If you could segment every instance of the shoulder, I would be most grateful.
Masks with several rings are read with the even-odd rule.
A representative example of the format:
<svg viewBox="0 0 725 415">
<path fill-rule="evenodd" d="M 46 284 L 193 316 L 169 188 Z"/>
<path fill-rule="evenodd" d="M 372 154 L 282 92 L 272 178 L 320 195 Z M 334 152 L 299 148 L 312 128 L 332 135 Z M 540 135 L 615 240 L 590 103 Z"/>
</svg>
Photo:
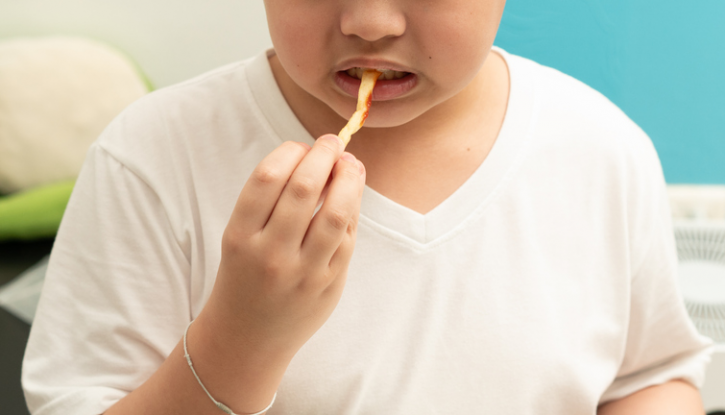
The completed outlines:
<svg viewBox="0 0 725 415">
<path fill-rule="evenodd" d="M 160 89 L 148 95 L 129 108 L 129 113 L 151 111 L 159 115 L 159 111 L 166 117 L 179 116 L 179 120 L 171 119 L 175 121 L 192 120 L 224 108 L 230 104 L 242 104 L 247 97 L 248 87 L 247 73 L 249 65 L 255 59 L 250 59 L 229 64 L 210 71 L 183 82 Z"/>
<path fill-rule="evenodd" d="M 157 90 L 136 101 L 124 110 L 106 129 L 97 140 L 97 145 L 134 172 L 157 169 L 170 164 L 181 164 L 181 170 L 187 170 L 189 164 L 193 164 L 201 158 L 214 158 L 217 154 L 236 149 L 241 141 L 264 137 L 266 130 L 258 125 L 263 121 L 249 85 L 248 72 L 250 65 L 257 57 L 221 67 L 184 82 Z"/>
<path fill-rule="evenodd" d="M 633 226 L 647 226 L 647 216 L 665 204 L 666 194 L 665 180 L 659 157 L 650 137 L 616 105 L 602 94 L 584 83 L 557 70 L 521 57 L 509 55 L 507 59 L 511 70 L 512 99 L 533 101 L 533 109 L 524 154 L 524 177 L 545 186 L 553 186 L 575 199 L 582 198 L 599 201 L 613 211 L 627 212 L 627 220 Z"/>
<path fill-rule="evenodd" d="M 531 144 L 539 153 L 561 162 L 571 162 L 587 171 L 586 167 L 625 170 L 630 174 L 637 172 L 652 175 L 654 179 L 661 175 L 661 167 L 657 153 L 650 137 L 614 103 L 601 93 L 583 82 L 558 70 L 519 56 L 506 54 L 512 77 L 512 97 L 517 83 L 525 86 L 524 91 L 518 91 L 519 99 L 535 100 L 535 118 L 530 127 Z"/>
<path fill-rule="evenodd" d="M 190 200 L 189 195 L 205 191 L 224 192 L 228 189 L 237 189 L 240 179 L 277 145 L 267 121 L 263 117 L 249 86 L 248 71 L 250 60 L 225 66 L 185 82 L 155 91 L 132 104 L 110 123 L 96 141 L 94 147 L 103 150 L 104 155 L 118 162 L 127 172 L 136 176 L 150 188 L 170 210 L 182 209 L 182 204 Z"/>
<path fill-rule="evenodd" d="M 229 102 L 244 101 L 245 73 L 245 62 L 238 62 L 217 69 L 184 82 L 154 91 L 131 104 L 110 124 L 104 134 L 99 137 L 100 144 L 111 149 L 120 144 L 115 133 L 124 133 L 123 144 L 128 145 L 128 140 L 133 141 L 133 137 L 139 135 L 154 134 L 157 138 L 167 131 L 172 124 L 191 126 L 224 108 Z"/>
</svg>

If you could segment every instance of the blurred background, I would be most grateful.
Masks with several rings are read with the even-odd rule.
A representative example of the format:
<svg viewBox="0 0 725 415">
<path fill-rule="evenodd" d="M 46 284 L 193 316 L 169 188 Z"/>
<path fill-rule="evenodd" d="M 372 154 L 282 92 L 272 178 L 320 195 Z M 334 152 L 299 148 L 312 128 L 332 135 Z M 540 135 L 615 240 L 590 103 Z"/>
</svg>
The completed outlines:
<svg viewBox="0 0 725 415">
<path fill-rule="evenodd" d="M 508 51 L 556 68 L 581 80 L 603 93 L 621 108 L 651 136 L 660 155 L 668 183 L 725 183 L 725 2 L 721 0 L 698 0 L 691 2 L 664 0 L 509 0 L 496 43 Z M 262 0 L 218 0 L 211 2 L 196 0 L 3 0 L 0 4 L 0 38 L 29 35 L 74 34 L 96 38 L 123 50 L 136 60 L 157 88 L 178 82 L 223 64 L 251 56 L 270 46 Z"/>
<path fill-rule="evenodd" d="M 650 135 L 658 151 L 668 183 L 725 183 L 725 0 L 676 1 L 672 0 L 509 0 L 496 43 L 507 50 L 560 70 L 581 80 L 603 93 Z"/>
<path fill-rule="evenodd" d="M 707 285 L 685 287 L 697 303 L 697 289 L 713 290 L 712 281 L 725 281 L 725 137 L 725 0 L 697 0 L 689 2 L 664 0 L 508 0 L 496 44 L 511 53 L 527 57 L 578 78 L 607 96 L 650 135 L 660 156 L 667 182 L 672 185 L 673 214 L 686 228 L 677 233 L 681 240 L 702 238 L 699 228 L 687 228 L 694 221 L 717 243 L 708 258 L 720 258 L 710 265 Z M 3 84 L 3 42 L 26 37 L 37 38 L 50 35 L 73 35 L 95 40 L 125 55 L 140 71 L 139 76 L 156 88 L 174 84 L 224 64 L 252 56 L 271 46 L 262 0 L 0 0 L 0 123 L 7 122 L 2 113 L 6 93 L 13 81 Z M 52 246 L 52 240 L 75 177 L 67 174 L 61 187 L 56 182 L 0 188 L 0 285 L 14 280 L 0 289 L 0 303 L 22 297 L 30 304 L 42 282 L 42 261 Z M 9 314 L 0 309 L 0 415 L 26 414 L 19 383 L 20 363 L 32 315 L 8 305 Z M 708 374 L 709 389 L 704 392 L 711 414 L 717 409 L 725 411 L 725 345 L 719 361 Z M 725 330 L 725 298 L 710 298 L 717 321 L 704 311 L 705 325 Z M 3 143 L 10 139 L 0 124 L 0 177 L 9 157 Z M 689 253 L 680 260 L 692 260 L 700 253 Z M 42 215 L 46 219 L 42 227 L 35 224 Z M 704 267 L 693 268 L 700 276 Z"/>
</svg>

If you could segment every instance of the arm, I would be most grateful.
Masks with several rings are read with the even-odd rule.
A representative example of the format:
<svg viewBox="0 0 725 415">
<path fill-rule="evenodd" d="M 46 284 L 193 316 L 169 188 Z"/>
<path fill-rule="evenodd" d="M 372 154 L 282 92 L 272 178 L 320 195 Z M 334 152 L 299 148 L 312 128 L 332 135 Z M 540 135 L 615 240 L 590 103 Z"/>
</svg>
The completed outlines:
<svg viewBox="0 0 725 415">
<path fill-rule="evenodd" d="M 263 350 L 251 344 L 242 344 L 228 335 L 220 335 L 219 326 L 209 311 L 205 308 L 189 329 L 187 340 L 188 351 L 199 377 L 215 399 L 229 406 L 236 414 L 255 413 L 268 405 L 278 387 L 291 356 Z M 184 357 L 183 344 L 181 340 L 169 356 L 154 374 L 139 387 L 106 411 L 104 415 L 135 414 L 221 414 L 195 379 Z"/>
<path fill-rule="evenodd" d="M 187 339 L 188 352 L 198 376 L 213 398 L 240 414 L 259 412 L 269 404 L 293 356 L 329 317 L 340 298 L 354 244 L 356 225 L 364 182 L 364 168 L 349 154 L 342 155 L 344 162 L 338 162 L 343 152 L 342 143 L 336 136 L 320 138 L 310 151 L 294 143 L 284 143 L 262 161 L 243 189 L 223 236 L 221 262 L 213 290 L 204 308 L 189 329 Z M 170 355 L 149 379 L 106 411 L 106 415 L 135 414 L 221 414 L 198 383 L 187 364 L 181 340 Z M 313 213 L 330 173 L 332 177 L 324 203 L 314 218 Z"/>
<path fill-rule="evenodd" d="M 689 383 L 681 380 L 673 380 L 660 385 L 653 386 L 643 389 L 623 398 L 603 404 L 598 408 L 597 415 L 701 415 L 705 413 L 699 391 Z"/>
<path fill-rule="evenodd" d="M 712 352 L 712 341 L 699 334 L 688 315 L 678 282 L 678 257 L 666 185 L 657 154 L 649 139 L 641 131 L 633 135 L 628 142 L 632 147 L 627 221 L 629 229 L 630 270 L 629 306 L 626 311 L 627 321 L 622 353 L 618 371 L 611 385 L 600 397 L 599 414 L 704 414 L 697 389 L 704 380 L 706 368 Z"/>
</svg>

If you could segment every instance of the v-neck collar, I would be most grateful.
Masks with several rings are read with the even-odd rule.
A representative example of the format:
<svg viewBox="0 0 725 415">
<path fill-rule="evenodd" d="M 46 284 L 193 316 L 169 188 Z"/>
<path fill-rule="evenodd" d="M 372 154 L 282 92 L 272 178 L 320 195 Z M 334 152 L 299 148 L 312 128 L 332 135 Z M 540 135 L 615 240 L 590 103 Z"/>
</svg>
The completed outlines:
<svg viewBox="0 0 725 415">
<path fill-rule="evenodd" d="M 397 203 L 366 186 L 363 196 L 360 217 L 360 223 L 388 236 L 399 239 L 423 249 L 452 236 L 488 204 L 515 166 L 527 139 L 538 99 L 536 83 L 528 74 L 522 74 L 520 58 L 509 54 L 498 47 L 492 48 L 503 57 L 509 70 L 510 88 L 506 114 L 499 134 L 490 152 L 483 162 L 467 180 L 450 196 L 428 213 L 422 214 Z M 307 131 L 296 117 L 284 98 L 274 78 L 268 59 L 275 52 L 271 49 L 252 60 L 247 68 L 249 86 L 259 107 L 280 143 L 287 140 L 301 141 L 313 146 L 315 140 Z"/>
</svg>

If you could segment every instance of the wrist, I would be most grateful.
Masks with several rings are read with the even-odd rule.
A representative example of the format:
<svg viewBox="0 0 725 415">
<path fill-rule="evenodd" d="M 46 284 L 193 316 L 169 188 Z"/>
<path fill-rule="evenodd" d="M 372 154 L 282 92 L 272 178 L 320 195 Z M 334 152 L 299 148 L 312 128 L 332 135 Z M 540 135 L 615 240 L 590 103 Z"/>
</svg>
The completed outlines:
<svg viewBox="0 0 725 415">
<path fill-rule="evenodd" d="M 254 341 L 250 341 L 230 328 L 225 322 L 205 308 L 189 328 L 187 336 L 188 351 L 198 377 L 215 399 L 225 404 L 237 413 L 253 413 L 267 406 L 272 399 L 294 354 L 268 348 Z"/>
<path fill-rule="evenodd" d="M 196 318 L 194 322 L 200 322 L 208 338 L 221 353 L 226 350 L 237 353 L 241 346 L 250 353 L 263 361 L 284 362 L 289 363 L 304 343 L 297 342 L 289 336 L 290 330 L 283 330 L 271 324 L 266 324 L 262 319 L 247 315 L 227 295 L 220 293 L 221 289 L 215 286 L 210 297 L 201 312 Z"/>
</svg>

